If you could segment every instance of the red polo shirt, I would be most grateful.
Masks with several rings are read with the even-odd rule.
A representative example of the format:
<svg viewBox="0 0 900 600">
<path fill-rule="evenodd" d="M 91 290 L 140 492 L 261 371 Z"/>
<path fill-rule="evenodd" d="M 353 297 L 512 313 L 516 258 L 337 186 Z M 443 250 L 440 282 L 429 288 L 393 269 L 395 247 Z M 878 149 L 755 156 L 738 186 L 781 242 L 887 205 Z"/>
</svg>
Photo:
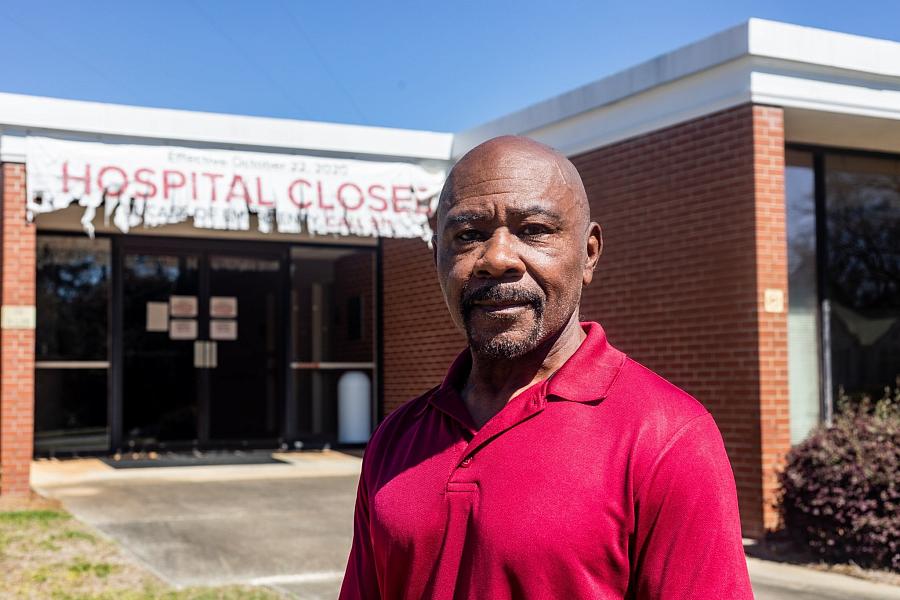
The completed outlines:
<svg viewBox="0 0 900 600">
<path fill-rule="evenodd" d="M 721 437 L 710 414 L 696 400 L 610 346 L 599 324 L 583 323 L 588 338 L 554 376 L 521 392 L 479 430 L 475 426 L 458 392 L 471 366 L 468 350 L 458 356 L 442 385 L 397 409 L 378 428 L 366 449 L 356 506 L 354 539 L 340 598 L 463 598 L 500 600 L 508 598 L 574 599 L 579 598 L 752 599 L 742 544 L 734 479 Z"/>
</svg>

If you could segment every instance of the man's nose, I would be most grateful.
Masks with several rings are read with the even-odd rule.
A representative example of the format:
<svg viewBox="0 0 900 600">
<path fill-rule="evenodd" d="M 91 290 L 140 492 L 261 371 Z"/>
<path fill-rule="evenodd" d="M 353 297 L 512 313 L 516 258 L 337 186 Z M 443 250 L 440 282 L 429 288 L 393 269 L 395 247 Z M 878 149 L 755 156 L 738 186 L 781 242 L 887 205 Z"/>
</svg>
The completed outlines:
<svg viewBox="0 0 900 600">
<path fill-rule="evenodd" d="M 474 265 L 474 276 L 481 277 L 498 278 L 519 276 L 523 274 L 525 270 L 524 265 L 516 248 L 517 239 L 506 230 L 496 230 L 483 246 L 483 252 Z"/>
</svg>

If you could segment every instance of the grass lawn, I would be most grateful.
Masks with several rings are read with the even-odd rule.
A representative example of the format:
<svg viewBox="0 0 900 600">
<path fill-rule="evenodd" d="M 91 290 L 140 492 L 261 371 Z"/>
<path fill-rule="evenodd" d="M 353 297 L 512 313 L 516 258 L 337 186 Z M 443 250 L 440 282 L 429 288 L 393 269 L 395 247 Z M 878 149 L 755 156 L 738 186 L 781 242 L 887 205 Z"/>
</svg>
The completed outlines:
<svg viewBox="0 0 900 600">
<path fill-rule="evenodd" d="M 208 588 L 173 589 L 125 556 L 114 543 L 98 535 L 55 504 L 42 500 L 34 500 L 13 506 L 0 506 L 0 598 L 79 600 L 281 600 L 283 596 L 267 589 L 235 586 Z"/>
</svg>

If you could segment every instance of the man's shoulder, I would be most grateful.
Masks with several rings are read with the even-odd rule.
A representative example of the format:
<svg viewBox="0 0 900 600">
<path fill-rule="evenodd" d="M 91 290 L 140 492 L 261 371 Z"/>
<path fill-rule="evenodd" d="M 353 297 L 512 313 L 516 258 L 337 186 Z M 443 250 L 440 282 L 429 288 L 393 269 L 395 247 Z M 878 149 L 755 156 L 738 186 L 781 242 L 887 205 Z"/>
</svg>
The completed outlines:
<svg viewBox="0 0 900 600">
<path fill-rule="evenodd" d="M 610 396 L 628 404 L 632 412 L 642 418 L 657 416 L 665 418 L 674 423 L 686 421 L 709 413 L 706 409 L 695 397 L 647 367 L 631 358 L 626 356 L 618 375 L 610 390 Z"/>
<path fill-rule="evenodd" d="M 690 394 L 643 365 L 630 358 L 626 358 L 605 402 L 622 423 L 623 431 L 632 432 L 635 448 L 652 456 L 662 451 L 686 429 L 703 420 L 711 418 L 708 410 Z"/>
</svg>

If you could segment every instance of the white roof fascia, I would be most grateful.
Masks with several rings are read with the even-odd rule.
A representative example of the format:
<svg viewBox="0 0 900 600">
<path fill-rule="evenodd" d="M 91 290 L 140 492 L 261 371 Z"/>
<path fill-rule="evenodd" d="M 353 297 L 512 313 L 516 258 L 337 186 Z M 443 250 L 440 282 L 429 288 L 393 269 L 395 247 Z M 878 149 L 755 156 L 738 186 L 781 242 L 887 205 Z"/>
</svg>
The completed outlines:
<svg viewBox="0 0 900 600">
<path fill-rule="evenodd" d="M 739 60 L 654 88 L 623 101 L 604 106 L 528 131 L 528 136 L 549 145 L 570 156 L 719 111 L 750 102 L 750 88 L 751 60 Z M 464 152 L 469 149 L 454 145 L 454 152 L 458 150 Z"/>
<path fill-rule="evenodd" d="M 15 141 L 5 139 L 36 130 L 43 134 L 59 133 L 66 137 L 81 137 L 88 135 L 95 140 L 110 136 L 137 143 L 153 141 L 175 145 L 182 143 L 259 149 L 265 151 L 315 152 L 344 154 L 362 158 L 366 155 L 382 157 L 400 157 L 444 161 L 449 159 L 453 136 L 448 133 L 259 117 L 120 105 L 4 93 L 0 93 L 0 129 L 6 134 L 3 141 L 15 145 Z M 3 160 L 10 160 L 15 153 L 13 148 L 9 154 L 3 149 Z"/>
<path fill-rule="evenodd" d="M 853 72 L 876 74 L 890 78 L 900 78 L 900 43 L 891 41 L 754 18 L 747 21 L 749 53 L 756 56 L 829 67 Z"/>
</svg>

